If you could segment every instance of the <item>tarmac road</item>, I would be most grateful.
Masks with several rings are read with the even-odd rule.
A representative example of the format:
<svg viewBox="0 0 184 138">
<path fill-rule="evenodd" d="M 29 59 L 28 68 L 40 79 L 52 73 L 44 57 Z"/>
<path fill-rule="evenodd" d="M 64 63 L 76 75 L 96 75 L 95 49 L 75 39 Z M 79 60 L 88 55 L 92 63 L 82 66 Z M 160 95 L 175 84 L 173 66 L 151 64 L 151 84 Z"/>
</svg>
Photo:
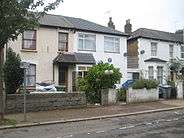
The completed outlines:
<svg viewBox="0 0 184 138">
<path fill-rule="evenodd" d="M 0 138 L 123 138 L 161 138 L 184 138 L 184 109 L 180 110 L 177 110 L 147 114 L 138 115 L 123 117 L 113 118 L 100 120 L 96 120 L 79 122 L 59 124 L 30 127 L 14 129 L 0 130 Z"/>
</svg>

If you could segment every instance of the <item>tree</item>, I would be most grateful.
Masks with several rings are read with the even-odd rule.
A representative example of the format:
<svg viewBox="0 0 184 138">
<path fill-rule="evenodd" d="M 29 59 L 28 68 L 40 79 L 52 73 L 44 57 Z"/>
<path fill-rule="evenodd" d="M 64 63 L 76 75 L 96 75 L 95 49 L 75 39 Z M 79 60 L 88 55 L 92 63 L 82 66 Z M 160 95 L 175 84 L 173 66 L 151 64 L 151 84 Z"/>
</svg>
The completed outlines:
<svg viewBox="0 0 184 138">
<path fill-rule="evenodd" d="M 45 0 L 0 0 L 0 111 L 1 119 L 4 119 L 4 106 L 3 89 L 2 70 L 3 59 L 4 51 L 4 46 L 9 42 L 7 41 L 12 41 L 16 40 L 18 36 L 26 30 L 28 29 L 32 29 L 38 26 L 39 24 L 39 18 L 45 14 L 43 13 L 45 13 L 56 8 L 62 0 L 55 0 L 54 2 L 50 3 L 49 3 Z M 43 10 L 38 10 L 41 9 Z"/>
<path fill-rule="evenodd" d="M 6 59 L 3 70 L 4 74 L 5 90 L 6 94 L 14 94 L 18 88 L 19 88 L 23 81 L 23 75 L 24 77 L 23 69 L 20 68 L 20 64 L 21 60 L 19 55 L 14 52 L 13 51 L 11 48 L 8 48 L 7 53 Z"/>
<path fill-rule="evenodd" d="M 119 70 L 119 69 L 116 68 L 111 64 L 101 62 L 96 65 L 95 65 L 90 69 L 89 70 L 86 76 L 78 81 L 78 86 L 80 90 L 85 92 L 87 97 L 87 100 L 90 102 L 95 103 L 99 103 L 100 101 L 100 94 L 102 89 L 111 88 L 121 79 L 122 75 Z M 106 74 L 106 71 L 112 71 L 112 73 L 110 74 Z"/>
</svg>

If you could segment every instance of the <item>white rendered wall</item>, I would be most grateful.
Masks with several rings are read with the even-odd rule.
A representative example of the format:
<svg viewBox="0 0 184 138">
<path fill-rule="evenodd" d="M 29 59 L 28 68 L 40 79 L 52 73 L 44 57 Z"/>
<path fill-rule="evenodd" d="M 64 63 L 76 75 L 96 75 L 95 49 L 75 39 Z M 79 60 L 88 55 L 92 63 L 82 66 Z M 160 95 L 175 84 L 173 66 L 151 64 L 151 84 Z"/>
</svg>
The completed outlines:
<svg viewBox="0 0 184 138">
<path fill-rule="evenodd" d="M 86 34 L 91 34 L 96 35 L 96 50 L 95 52 L 89 51 L 79 51 L 78 48 L 78 34 L 84 32 L 76 32 L 75 34 L 74 47 L 73 51 L 77 52 L 86 53 L 92 53 L 97 63 L 100 61 L 107 62 L 108 62 L 108 58 L 112 58 L 112 60 L 111 65 L 112 63 L 115 67 L 120 69 L 120 71 L 122 74 L 121 85 L 127 78 L 127 58 L 122 55 L 127 52 L 127 38 L 125 37 L 109 35 L 97 34 L 92 33 L 88 33 Z M 120 53 L 110 53 L 104 52 L 104 36 L 117 37 L 121 38 L 120 39 Z"/>
</svg>

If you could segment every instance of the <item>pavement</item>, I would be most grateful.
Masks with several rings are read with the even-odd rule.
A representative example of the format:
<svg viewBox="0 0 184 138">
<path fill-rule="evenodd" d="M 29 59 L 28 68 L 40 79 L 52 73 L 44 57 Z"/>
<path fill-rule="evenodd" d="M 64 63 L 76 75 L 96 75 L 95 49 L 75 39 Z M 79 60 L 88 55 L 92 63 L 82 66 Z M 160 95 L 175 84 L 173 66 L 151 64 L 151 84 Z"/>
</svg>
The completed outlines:
<svg viewBox="0 0 184 138">
<path fill-rule="evenodd" d="M 157 112 L 146 114 L 141 114 L 128 116 L 111 118 L 100 120 L 94 120 L 78 122 L 73 122 L 61 124 L 44 125 L 32 127 L 26 127 L 14 129 L 10 129 L 0 130 L 0 138 L 123 138 L 179 138 L 184 138 L 184 109 L 179 110 L 174 110 L 161 112 Z"/>
<path fill-rule="evenodd" d="M 145 113 L 151 111 L 158 111 L 166 109 L 172 109 L 180 107 L 184 107 L 184 100 L 159 100 L 161 101 L 154 102 L 150 102 L 134 104 L 123 104 L 121 103 L 117 105 L 109 106 L 101 106 L 76 109 L 71 109 L 55 110 L 49 111 L 31 112 L 27 113 L 27 122 L 23 122 L 23 115 L 22 113 L 14 114 L 10 114 L 6 115 L 6 118 L 12 119 L 16 120 L 18 124 L 30 124 L 45 124 L 42 122 L 47 122 L 46 125 L 50 122 L 56 123 L 59 122 L 64 122 L 67 120 L 71 120 L 67 122 L 81 121 L 84 118 L 89 118 L 85 120 L 90 120 L 90 118 L 97 119 L 100 117 L 105 118 L 111 117 L 115 117 L 125 115 L 141 113 Z"/>
</svg>

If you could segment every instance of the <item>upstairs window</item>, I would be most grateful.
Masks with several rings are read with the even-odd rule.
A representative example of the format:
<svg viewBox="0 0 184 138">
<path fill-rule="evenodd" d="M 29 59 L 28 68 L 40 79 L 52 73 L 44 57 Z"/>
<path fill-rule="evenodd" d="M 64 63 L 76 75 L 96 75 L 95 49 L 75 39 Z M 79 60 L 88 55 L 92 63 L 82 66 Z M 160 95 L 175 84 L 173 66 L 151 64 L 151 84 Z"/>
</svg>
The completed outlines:
<svg viewBox="0 0 184 138">
<path fill-rule="evenodd" d="M 36 50 L 36 30 L 29 30 L 27 32 L 26 30 L 23 34 L 23 37 L 22 42 L 23 40 L 22 45 L 22 49 L 32 50 Z"/>
<path fill-rule="evenodd" d="M 26 86 L 36 86 L 36 65 L 35 64 L 31 64 L 29 68 L 27 69 L 26 70 Z"/>
<path fill-rule="evenodd" d="M 58 37 L 58 51 L 68 51 L 68 34 L 67 33 L 63 33 L 59 32 Z"/>
<path fill-rule="evenodd" d="M 169 45 L 169 52 L 170 58 L 173 58 L 174 52 L 174 45 Z"/>
<path fill-rule="evenodd" d="M 154 71 L 153 66 L 149 66 L 148 69 L 148 78 L 151 80 L 155 79 L 154 78 Z"/>
<path fill-rule="evenodd" d="M 120 39 L 115 37 L 109 37 L 105 36 L 104 39 L 104 50 L 105 52 L 120 53 Z"/>
<path fill-rule="evenodd" d="M 79 39 L 78 50 L 85 51 L 96 51 L 96 36 L 95 35 L 87 34 L 79 34 Z"/>
<path fill-rule="evenodd" d="M 157 56 L 157 43 L 153 42 L 151 44 L 151 56 Z"/>
<path fill-rule="evenodd" d="M 180 50 L 181 52 L 181 58 L 184 58 L 184 46 L 181 46 Z"/>
</svg>

